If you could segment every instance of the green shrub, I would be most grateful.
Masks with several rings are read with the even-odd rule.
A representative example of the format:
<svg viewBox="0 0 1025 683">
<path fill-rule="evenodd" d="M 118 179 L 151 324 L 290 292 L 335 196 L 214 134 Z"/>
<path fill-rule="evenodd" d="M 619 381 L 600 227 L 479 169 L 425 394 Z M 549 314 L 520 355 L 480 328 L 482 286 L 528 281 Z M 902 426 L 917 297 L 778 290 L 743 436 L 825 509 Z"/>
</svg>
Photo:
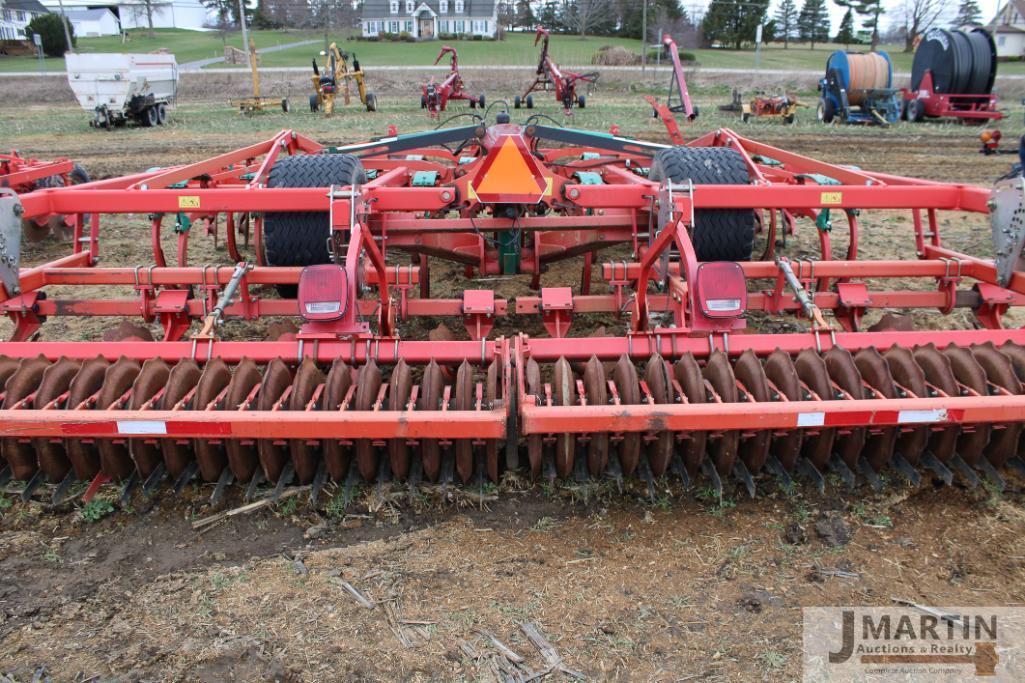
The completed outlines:
<svg viewBox="0 0 1025 683">
<path fill-rule="evenodd" d="M 52 57 L 62 57 L 70 48 L 67 44 L 64 28 L 63 16 L 55 13 L 37 15 L 25 28 L 26 36 L 37 34 L 41 35 L 42 47 L 45 54 Z M 68 29 L 71 36 L 72 47 L 77 44 L 73 25 L 68 21 Z"/>
</svg>

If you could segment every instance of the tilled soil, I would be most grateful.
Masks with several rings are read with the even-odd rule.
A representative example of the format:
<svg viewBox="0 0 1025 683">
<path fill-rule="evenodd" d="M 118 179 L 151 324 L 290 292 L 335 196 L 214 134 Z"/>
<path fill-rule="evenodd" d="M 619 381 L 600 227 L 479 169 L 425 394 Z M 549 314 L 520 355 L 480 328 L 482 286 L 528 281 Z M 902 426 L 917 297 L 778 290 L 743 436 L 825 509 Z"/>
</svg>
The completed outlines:
<svg viewBox="0 0 1025 683">
<path fill-rule="evenodd" d="M 190 523 L 209 514 L 209 487 L 193 487 L 177 498 L 164 491 L 151 509 L 138 497 L 128 508 L 114 510 L 115 490 L 100 492 L 106 505 L 49 509 L 39 502 L 21 503 L 10 489 L 0 495 L 0 672 L 25 682 L 41 671 L 55 680 L 502 680 L 512 665 L 491 636 L 524 658 L 519 671 L 541 673 L 549 667 L 520 625 L 533 624 L 548 638 L 568 668 L 596 680 L 794 680 L 801 675 L 801 607 L 844 604 L 888 604 L 892 597 L 939 605 L 1003 605 L 1022 601 L 1023 556 L 1016 545 L 1025 527 L 1020 481 L 1012 478 L 1007 492 L 889 485 L 884 494 L 844 491 L 832 479 L 825 497 L 806 487 L 783 488 L 766 479 L 753 502 L 731 487 L 720 501 L 700 483 L 685 492 L 659 481 L 650 493 L 638 487 L 533 485 L 511 477 L 498 490 L 409 492 L 404 486 L 375 487 L 344 510 L 332 488 L 315 509 L 302 496 L 195 531 Z M 382 91 L 383 113 L 375 118 L 348 112 L 331 119 L 300 112 L 243 119 L 210 103 L 182 105 L 174 125 L 158 130 L 91 131 L 81 113 L 37 105 L 0 108 L 0 139 L 36 157 L 66 155 L 83 163 L 98 178 L 206 158 L 291 127 L 329 142 L 359 140 L 395 122 L 402 131 L 424 128 L 427 116 L 404 105 L 407 93 Z M 714 111 L 720 95 L 705 94 L 698 131 L 727 125 L 764 142 L 824 160 L 924 178 L 987 184 L 1006 170 L 1010 158 L 979 155 L 973 128 L 939 124 L 889 129 L 819 127 L 808 117 L 794 128 L 761 121 L 747 126 Z M 634 96 L 620 94 L 575 115 L 570 125 L 663 140 L 664 132 Z M 914 257 L 908 216 L 875 211 L 862 216 L 861 253 L 874 258 Z M 102 256 L 106 265 L 150 263 L 146 217 L 132 216 L 104 223 Z M 989 253 L 988 225 L 977 217 L 952 213 L 940 224 L 949 245 L 971 253 Z M 43 325 L 42 339 L 96 339 L 110 321 L 55 319 Z M 225 249 L 197 231 L 189 248 L 192 263 L 226 262 Z M 971 314 L 922 311 L 914 319 L 924 327 L 971 327 Z M 455 294 L 467 285 L 458 268 L 435 267 L 435 295 Z M 786 254 L 817 256 L 814 227 L 803 220 Z M 579 261 L 552 265 L 543 282 L 578 285 Z M 64 253 L 67 247 L 52 241 L 26 247 L 25 261 L 38 264 Z M 525 277 L 481 283 L 508 297 L 530 293 Z M 266 325 L 226 324 L 228 338 L 260 338 Z M 536 318 L 506 320 L 495 332 L 541 331 Z M 575 323 L 571 334 L 585 336 L 599 324 L 623 325 L 613 317 Z M 760 329 L 790 329 L 792 321 L 756 320 Z M 175 258 L 174 232 L 165 224 L 164 249 Z M 833 249 L 842 254 L 847 240 L 836 228 Z M 230 491 L 225 507 L 241 505 L 240 491 Z M 550 103 L 541 111 L 561 118 Z M 405 334 L 424 333 L 410 322 Z M 134 296 L 129 286 L 115 295 Z"/>
</svg>

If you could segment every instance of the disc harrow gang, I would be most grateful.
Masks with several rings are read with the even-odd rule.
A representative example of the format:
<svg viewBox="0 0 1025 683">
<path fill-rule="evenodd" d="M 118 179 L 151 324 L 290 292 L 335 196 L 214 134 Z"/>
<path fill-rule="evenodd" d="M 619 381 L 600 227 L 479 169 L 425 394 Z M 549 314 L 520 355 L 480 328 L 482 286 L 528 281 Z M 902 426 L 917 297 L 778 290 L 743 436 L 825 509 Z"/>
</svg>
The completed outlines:
<svg viewBox="0 0 1025 683">
<path fill-rule="evenodd" d="M 482 486 L 516 472 L 536 480 L 643 482 L 651 492 L 664 481 L 701 482 L 720 491 L 735 482 L 754 495 L 767 478 L 825 486 L 827 473 L 852 486 L 901 479 L 1002 487 L 1009 470 L 1025 470 L 1025 330 L 1005 328 L 1005 313 L 1025 304 L 1025 185 L 1020 177 L 1002 180 L 994 190 L 895 177 L 815 161 L 720 130 L 680 148 L 556 127 L 511 124 L 507 112 L 498 120 L 329 148 L 292 131 L 207 161 L 96 182 L 0 197 L 0 228 L 8 249 L 0 264 L 0 311 L 14 323 L 11 339 L 0 343 L 0 478 L 25 481 L 24 497 L 46 484 L 59 502 L 77 481 L 90 482 L 85 499 L 109 481 L 149 496 L 164 484 L 179 492 L 192 480 L 211 485 L 215 502 L 235 483 L 252 499 L 263 484 L 279 497 L 288 485 L 310 486 L 313 499 L 332 481 L 349 497 L 358 484 Z M 102 222 L 111 214 L 143 214 L 153 248 L 153 267 L 99 265 Z M 21 220 L 70 215 L 76 230 L 71 253 L 49 264 L 22 264 L 17 242 Z M 859 233 L 871 227 L 874 210 L 908 211 L 909 259 L 858 260 Z M 942 245 L 944 211 L 988 215 L 995 239 L 995 261 L 962 254 Z M 190 267 L 187 243 L 203 230 L 180 230 L 175 264 L 162 249 L 162 220 L 169 214 L 224 239 L 231 265 Z M 100 315 L 114 320 L 96 341 L 54 341 L 48 319 Z M 454 262 L 472 278 L 456 297 L 431 296 L 431 262 Z M 907 310 L 970 311 L 974 329 L 916 329 Z M 782 251 L 802 220 L 816 222 L 817 259 L 789 260 Z M 273 317 L 262 340 L 222 340 L 221 324 Z M 579 287 L 552 281 L 551 263 L 570 258 L 583 263 Z M 506 299 L 502 290 L 472 288 L 518 275 L 536 291 Z M 786 332 L 751 329 L 771 316 L 792 316 Z M 830 239 L 846 230 L 846 254 L 836 259 Z M 100 285 L 134 293 L 96 298 Z M 873 312 L 885 314 L 867 330 L 861 320 Z M 587 316 L 600 316 L 603 327 L 580 327 Z M 608 248 L 616 251 L 596 269 L 594 258 Z"/>
</svg>

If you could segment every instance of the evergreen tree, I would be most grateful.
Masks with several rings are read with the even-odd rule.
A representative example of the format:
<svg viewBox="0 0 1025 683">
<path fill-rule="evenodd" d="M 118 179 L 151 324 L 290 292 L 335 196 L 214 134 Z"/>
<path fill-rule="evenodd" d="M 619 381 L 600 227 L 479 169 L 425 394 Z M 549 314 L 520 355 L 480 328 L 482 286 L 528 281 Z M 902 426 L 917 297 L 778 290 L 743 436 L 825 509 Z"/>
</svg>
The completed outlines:
<svg viewBox="0 0 1025 683">
<path fill-rule="evenodd" d="M 788 48 L 789 40 L 797 34 L 797 27 L 798 13 L 794 0 L 782 0 L 774 18 L 776 38 L 782 38 L 784 45 L 784 49 Z"/>
<path fill-rule="evenodd" d="M 701 26 L 702 33 L 709 43 L 719 43 L 739 50 L 744 43 L 754 43 L 757 26 L 763 23 L 768 7 L 769 0 L 711 0 Z"/>
<path fill-rule="evenodd" d="M 678 0 L 648 0 L 648 41 L 653 44 L 657 42 L 658 32 L 657 22 L 664 22 L 662 27 L 673 24 L 681 19 L 686 21 L 687 17 Z M 631 0 L 623 0 L 620 4 L 620 25 L 616 35 L 632 38 L 641 39 L 643 31 L 643 23 L 642 4 Z"/>
<path fill-rule="evenodd" d="M 854 11 L 857 14 L 864 18 L 862 27 L 871 32 L 871 48 L 874 52 L 879 43 L 880 18 L 885 11 L 881 0 L 835 0 L 836 4 Z"/>
<path fill-rule="evenodd" d="M 842 19 L 837 35 L 833 42 L 847 46 L 857 41 L 854 31 L 854 25 L 853 12 L 849 7 Z"/>
<path fill-rule="evenodd" d="M 529 0 L 518 0 L 515 5 L 515 9 L 513 22 L 515 27 L 531 29 L 538 23 Z"/>
<path fill-rule="evenodd" d="M 982 24 L 982 12 L 977 0 L 962 0 L 959 5 L 957 15 L 952 24 L 953 28 L 978 26 Z"/>
<path fill-rule="evenodd" d="M 814 50 L 815 42 L 828 42 L 830 33 L 830 18 L 824 0 L 804 0 L 798 19 L 798 29 L 801 40 L 810 42 L 810 48 Z"/>
</svg>

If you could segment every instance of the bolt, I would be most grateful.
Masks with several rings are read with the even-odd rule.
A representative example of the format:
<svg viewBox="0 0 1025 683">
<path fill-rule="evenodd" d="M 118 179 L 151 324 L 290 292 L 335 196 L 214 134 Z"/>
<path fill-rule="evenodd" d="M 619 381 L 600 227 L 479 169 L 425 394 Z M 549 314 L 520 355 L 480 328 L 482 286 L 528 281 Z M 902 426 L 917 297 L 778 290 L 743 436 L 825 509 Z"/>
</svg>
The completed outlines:
<svg viewBox="0 0 1025 683">
<path fill-rule="evenodd" d="M 14 215 L 19 217 L 23 215 L 24 211 L 23 207 L 19 204 L 18 204 L 13 207 L 13 211 Z"/>
<path fill-rule="evenodd" d="M 451 201 L 452 197 L 451 193 L 448 191 L 443 191 L 441 195 L 442 199 L 447 202 L 447 201 Z"/>
<path fill-rule="evenodd" d="M 569 194 L 570 198 L 575 199 L 579 198 L 579 190 L 574 188 L 570 190 Z"/>
</svg>

